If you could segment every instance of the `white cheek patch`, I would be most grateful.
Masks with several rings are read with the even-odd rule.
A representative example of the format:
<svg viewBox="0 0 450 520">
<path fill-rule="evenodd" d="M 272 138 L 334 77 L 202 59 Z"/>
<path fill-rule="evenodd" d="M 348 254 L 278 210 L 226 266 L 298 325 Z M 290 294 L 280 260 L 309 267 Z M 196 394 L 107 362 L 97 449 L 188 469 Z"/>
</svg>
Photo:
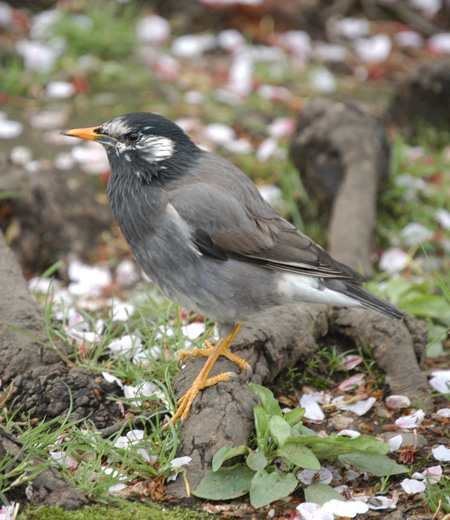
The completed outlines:
<svg viewBox="0 0 450 520">
<path fill-rule="evenodd" d="M 143 136 L 135 146 L 136 150 L 149 162 L 159 162 L 169 158 L 172 156 L 175 150 L 175 143 L 170 138 L 158 136 Z"/>
</svg>

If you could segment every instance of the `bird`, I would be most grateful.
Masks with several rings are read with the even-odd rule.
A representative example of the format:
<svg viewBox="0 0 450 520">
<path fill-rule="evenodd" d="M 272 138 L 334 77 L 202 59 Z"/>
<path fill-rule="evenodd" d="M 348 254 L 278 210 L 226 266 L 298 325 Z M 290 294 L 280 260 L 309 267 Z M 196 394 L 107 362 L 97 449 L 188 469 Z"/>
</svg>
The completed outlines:
<svg viewBox="0 0 450 520">
<path fill-rule="evenodd" d="M 186 420 L 195 398 L 203 388 L 231 379 L 228 372 L 209 378 L 210 371 L 220 355 L 226 356 L 243 370 L 250 371 L 248 363 L 229 351 L 229 347 L 242 326 L 264 311 L 285 304 L 302 302 L 371 309 L 393 319 L 402 319 L 403 315 L 395 306 L 370 293 L 361 286 L 365 278 L 351 268 L 335 260 L 320 246 L 285 219 L 267 203 L 249 177 L 229 161 L 197 146 L 179 126 L 161 115 L 145 112 L 137 112 L 118 116 L 98 126 L 64 131 L 64 135 L 97 142 L 105 147 L 111 170 L 106 192 L 112 215 L 123 234 L 138 264 L 158 288 L 171 300 L 215 321 L 219 339 L 214 346 L 206 342 L 206 349 L 196 349 L 191 355 L 207 357 L 206 362 L 190 388 L 178 402 L 178 408 L 171 421 Z"/>
</svg>

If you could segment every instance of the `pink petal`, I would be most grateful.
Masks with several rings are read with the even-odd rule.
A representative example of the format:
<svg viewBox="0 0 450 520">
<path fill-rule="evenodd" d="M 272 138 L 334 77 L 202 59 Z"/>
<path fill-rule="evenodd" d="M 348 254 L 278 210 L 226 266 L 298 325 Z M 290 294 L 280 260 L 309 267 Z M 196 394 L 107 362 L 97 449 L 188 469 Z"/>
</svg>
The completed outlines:
<svg viewBox="0 0 450 520">
<path fill-rule="evenodd" d="M 300 406 L 306 409 L 304 417 L 308 419 L 316 421 L 320 421 L 324 419 L 324 414 L 322 410 L 319 405 L 311 394 L 304 394 L 300 400 Z"/>
<path fill-rule="evenodd" d="M 350 377 L 342 382 L 338 385 L 338 389 L 342 391 L 346 391 L 353 388 L 357 387 L 364 383 L 365 379 L 365 375 L 361 373 Z"/>
<path fill-rule="evenodd" d="M 394 408 L 406 408 L 410 406 L 411 402 L 409 398 L 405 396 L 397 395 L 391 395 L 386 398 L 385 402 L 387 407 Z"/>
</svg>

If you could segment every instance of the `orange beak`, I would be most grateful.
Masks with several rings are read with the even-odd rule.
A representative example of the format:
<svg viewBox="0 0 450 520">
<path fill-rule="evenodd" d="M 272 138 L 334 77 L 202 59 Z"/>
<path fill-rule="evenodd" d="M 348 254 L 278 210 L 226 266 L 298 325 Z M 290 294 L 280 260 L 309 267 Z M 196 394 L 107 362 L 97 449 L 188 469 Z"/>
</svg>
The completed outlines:
<svg viewBox="0 0 450 520">
<path fill-rule="evenodd" d="M 118 140 L 110 136 L 100 133 L 99 130 L 102 127 L 90 127 L 86 128 L 74 129 L 62 132 L 63 135 L 65 135 L 87 140 L 91 140 L 97 142 L 101 144 L 110 146 L 115 147 L 118 141 Z"/>
</svg>

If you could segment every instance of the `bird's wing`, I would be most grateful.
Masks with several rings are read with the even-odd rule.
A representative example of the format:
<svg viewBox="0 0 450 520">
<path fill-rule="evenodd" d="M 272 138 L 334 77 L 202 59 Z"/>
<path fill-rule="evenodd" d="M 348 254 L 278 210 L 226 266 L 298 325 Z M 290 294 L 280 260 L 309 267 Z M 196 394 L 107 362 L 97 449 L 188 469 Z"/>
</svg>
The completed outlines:
<svg viewBox="0 0 450 520">
<path fill-rule="evenodd" d="M 336 278 L 357 281 L 364 280 L 359 274 L 348 267 L 334 260 L 319 246 L 289 223 L 264 200 L 252 182 L 239 170 L 226 161 L 220 159 L 213 155 L 213 163 L 197 169 L 195 176 L 175 188 L 167 192 L 169 202 L 192 229 L 192 239 L 197 248 L 205 255 L 224 262 L 228 257 L 255 263 L 267 268 L 293 272 L 314 276 Z"/>
</svg>

